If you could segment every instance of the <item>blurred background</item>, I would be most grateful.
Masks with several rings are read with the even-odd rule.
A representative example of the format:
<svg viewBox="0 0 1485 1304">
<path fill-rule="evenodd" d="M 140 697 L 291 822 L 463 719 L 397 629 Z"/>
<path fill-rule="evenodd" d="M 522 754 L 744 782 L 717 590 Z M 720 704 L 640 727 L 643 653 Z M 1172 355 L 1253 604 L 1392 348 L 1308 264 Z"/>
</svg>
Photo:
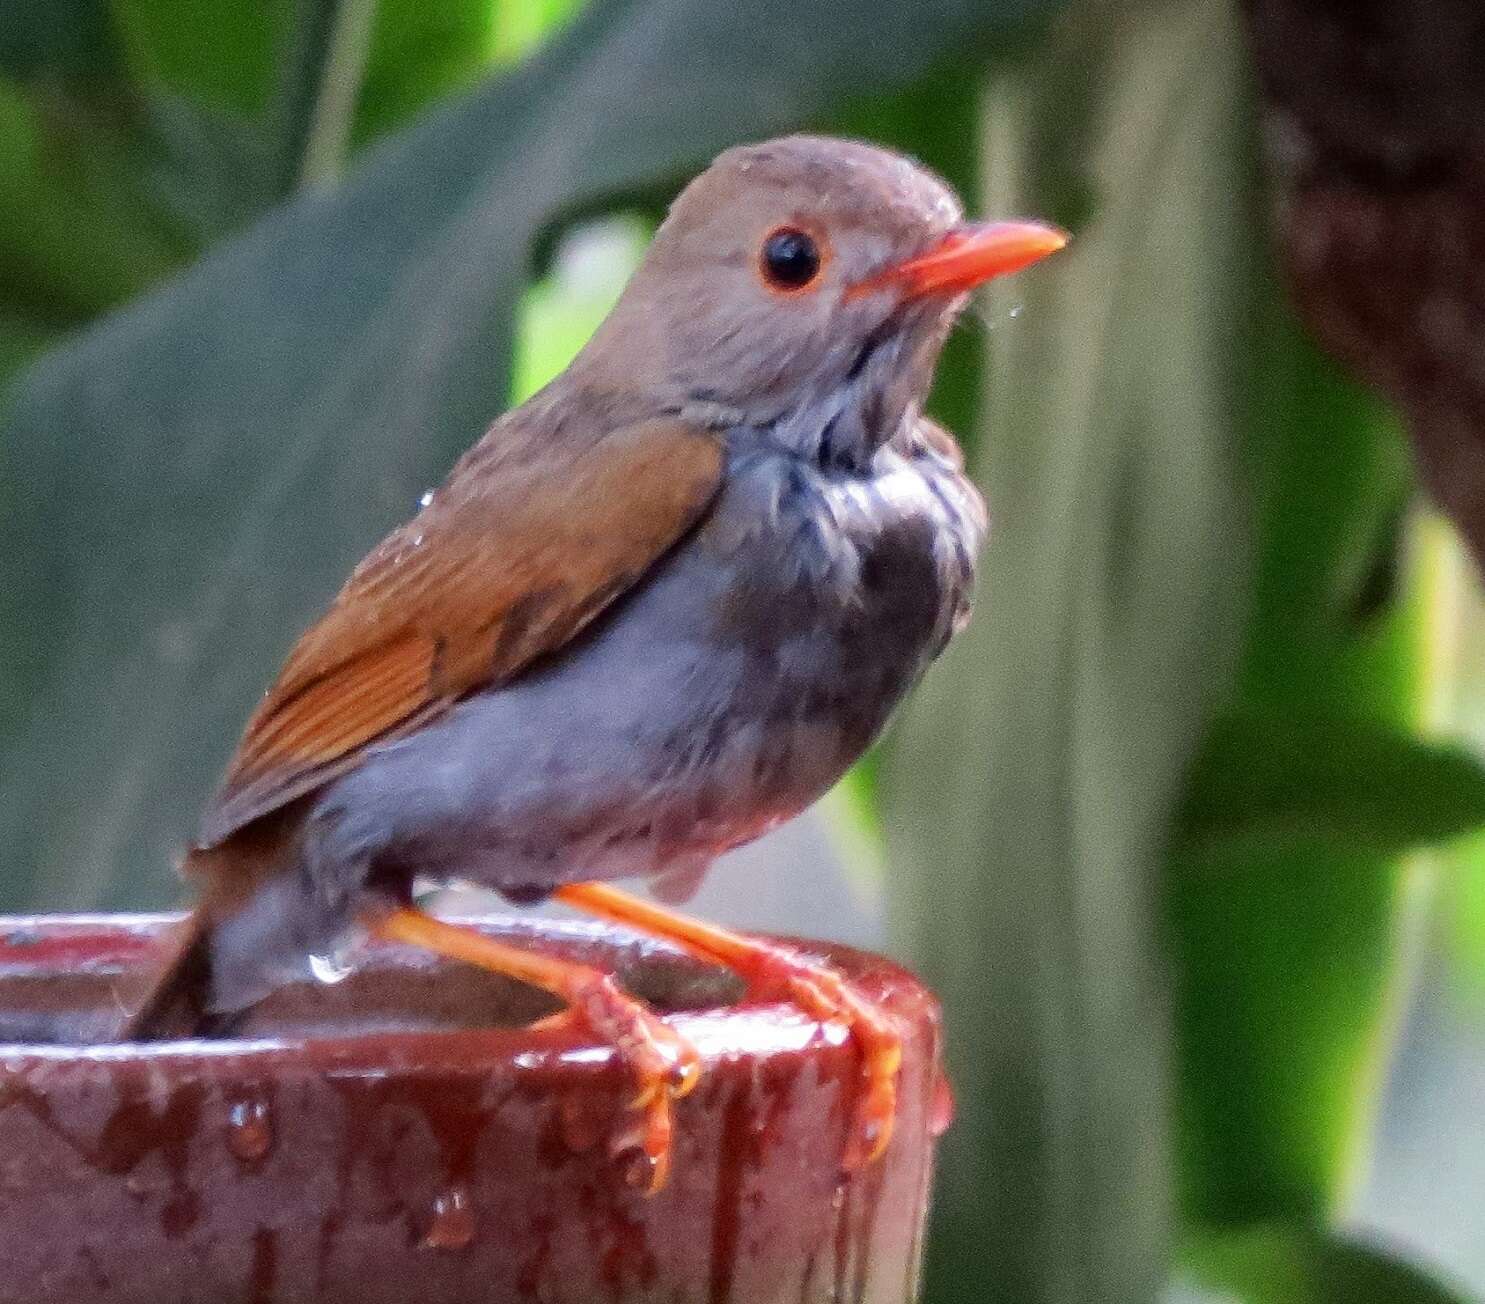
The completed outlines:
<svg viewBox="0 0 1485 1304">
<path fill-rule="evenodd" d="M 950 343 L 933 408 L 965 441 L 995 518 L 977 616 L 873 755 L 818 810 L 715 871 L 695 907 L 719 920 L 883 946 L 924 972 L 945 998 L 959 1118 L 945 1141 L 925 1293 L 931 1302 L 1461 1301 L 1485 1296 L 1485 606 L 1474 562 L 1485 542 L 1485 13 L 1476 0 L 1147 0 L 269 0 L 0 0 L 0 909 L 156 908 L 178 900 L 171 867 L 256 698 L 291 642 L 369 545 L 406 514 L 496 413 L 558 371 L 606 311 L 676 187 L 726 145 L 802 127 L 858 135 L 912 152 L 948 177 L 980 214 L 1048 217 L 1076 233 L 1070 252 L 981 296 Z"/>
</svg>

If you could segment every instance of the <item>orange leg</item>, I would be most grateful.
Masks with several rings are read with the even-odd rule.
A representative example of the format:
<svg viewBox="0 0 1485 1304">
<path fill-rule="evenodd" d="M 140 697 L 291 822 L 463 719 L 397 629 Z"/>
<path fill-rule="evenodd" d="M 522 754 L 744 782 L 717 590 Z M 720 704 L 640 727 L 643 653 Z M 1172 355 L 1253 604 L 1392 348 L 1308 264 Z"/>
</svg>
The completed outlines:
<svg viewBox="0 0 1485 1304">
<path fill-rule="evenodd" d="M 889 1142 L 895 1120 L 897 1076 L 901 1061 L 901 1038 L 887 1014 L 852 988 L 840 974 L 822 963 L 813 962 L 786 947 L 741 935 L 679 914 L 602 883 L 577 883 L 558 888 L 556 898 L 579 910 L 636 927 L 652 935 L 669 939 L 697 956 L 726 966 L 744 979 L 752 993 L 792 1000 L 814 1019 L 846 1023 L 862 1051 L 861 1084 L 844 1159 L 846 1171 L 855 1171 L 880 1156 Z"/>
<path fill-rule="evenodd" d="M 468 927 L 447 923 L 416 909 L 400 908 L 366 920 L 374 936 L 419 947 L 454 959 L 498 972 L 548 991 L 568 1003 L 570 1016 L 613 1045 L 638 1078 L 640 1088 L 632 1107 L 643 1112 L 636 1139 L 645 1164 L 646 1187 L 651 1194 L 664 1186 L 669 1167 L 673 1126 L 671 1101 L 689 1092 L 699 1079 L 700 1063 L 696 1050 L 644 1004 L 620 990 L 612 976 L 592 968 L 502 943 Z"/>
</svg>

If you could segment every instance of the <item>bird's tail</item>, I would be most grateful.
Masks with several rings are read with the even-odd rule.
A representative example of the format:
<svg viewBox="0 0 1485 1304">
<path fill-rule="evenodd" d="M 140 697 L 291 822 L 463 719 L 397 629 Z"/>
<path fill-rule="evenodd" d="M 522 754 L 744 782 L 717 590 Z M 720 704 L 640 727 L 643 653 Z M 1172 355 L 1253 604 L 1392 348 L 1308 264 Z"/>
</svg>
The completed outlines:
<svg viewBox="0 0 1485 1304">
<path fill-rule="evenodd" d="M 211 925 L 204 907 L 199 906 L 189 915 L 175 924 L 159 939 L 157 952 L 145 968 L 124 978 L 117 993 L 119 1015 L 108 1039 L 115 1041 L 148 1041 L 195 1035 L 206 1016 L 211 985 Z"/>
<path fill-rule="evenodd" d="M 196 889 L 197 903 L 192 912 L 162 935 L 152 960 L 137 972 L 126 976 L 116 990 L 117 1015 L 112 1026 L 114 1041 L 144 1041 L 193 1036 L 203 1031 L 212 1014 L 214 990 L 213 953 L 218 925 L 240 905 L 240 893 L 282 852 L 282 835 L 276 827 L 267 825 L 242 837 L 210 849 L 192 849 L 181 863 L 180 872 Z"/>
<path fill-rule="evenodd" d="M 190 851 L 181 866 L 181 875 L 194 884 L 198 900 L 194 911 L 164 934 L 150 963 L 123 979 L 116 990 L 118 1012 L 112 1022 L 113 1041 L 157 1040 L 219 1032 L 274 984 L 264 978 L 285 963 L 274 947 L 298 935 L 285 921 L 303 904 L 295 892 L 295 879 L 285 872 L 294 855 L 297 818 L 291 809 L 279 817 L 262 819 L 218 846 Z"/>
</svg>

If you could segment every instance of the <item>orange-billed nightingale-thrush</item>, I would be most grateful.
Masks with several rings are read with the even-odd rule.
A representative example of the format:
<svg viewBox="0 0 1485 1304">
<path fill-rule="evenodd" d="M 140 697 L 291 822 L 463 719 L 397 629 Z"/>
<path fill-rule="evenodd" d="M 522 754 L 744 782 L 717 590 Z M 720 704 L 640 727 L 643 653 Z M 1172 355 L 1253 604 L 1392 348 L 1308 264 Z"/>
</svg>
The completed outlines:
<svg viewBox="0 0 1485 1304">
<path fill-rule="evenodd" d="M 183 866 L 198 904 L 124 1002 L 120 1037 L 155 1038 L 193 1032 L 246 1007 L 360 930 L 495 969 L 546 989 L 569 1005 L 568 1017 L 615 1047 L 639 1082 L 632 1138 L 651 1189 L 666 1179 L 674 1099 L 696 1083 L 697 1054 L 667 1023 L 601 972 L 507 945 L 415 909 L 413 876 L 487 885 L 520 902 L 549 897 L 667 938 L 820 1018 L 848 1024 L 860 1048 L 860 1084 L 843 1164 L 856 1169 L 886 1147 L 894 1116 L 899 1042 L 890 1020 L 827 966 L 801 953 L 691 920 L 606 884 L 619 877 L 648 879 L 674 900 L 717 856 L 794 816 L 825 792 L 872 741 L 901 697 L 966 620 L 985 511 L 951 436 L 921 413 L 941 346 L 972 287 L 1061 249 L 1067 237 L 1039 222 L 966 223 L 952 191 L 910 160 L 863 143 L 801 135 L 727 150 L 679 195 L 612 313 L 564 373 L 489 429 L 415 515 L 376 546 L 293 650 L 251 719 Z"/>
</svg>

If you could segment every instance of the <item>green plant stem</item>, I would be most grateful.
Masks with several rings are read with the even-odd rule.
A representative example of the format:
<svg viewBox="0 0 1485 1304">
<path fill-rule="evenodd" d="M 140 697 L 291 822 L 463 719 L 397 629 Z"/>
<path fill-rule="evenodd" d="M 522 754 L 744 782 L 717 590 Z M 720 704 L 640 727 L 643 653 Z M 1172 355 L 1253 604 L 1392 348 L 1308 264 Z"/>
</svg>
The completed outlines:
<svg viewBox="0 0 1485 1304">
<path fill-rule="evenodd" d="M 283 193 L 334 181 L 342 172 L 348 153 L 351 127 L 368 60 L 377 0 L 296 0 L 280 74 L 274 125 L 281 144 L 280 184 Z"/>
<path fill-rule="evenodd" d="M 342 0 L 334 6 L 335 14 L 320 90 L 302 160 L 300 183 L 302 187 L 334 180 L 340 173 L 347 157 L 353 117 L 370 49 L 376 0 Z"/>
</svg>

